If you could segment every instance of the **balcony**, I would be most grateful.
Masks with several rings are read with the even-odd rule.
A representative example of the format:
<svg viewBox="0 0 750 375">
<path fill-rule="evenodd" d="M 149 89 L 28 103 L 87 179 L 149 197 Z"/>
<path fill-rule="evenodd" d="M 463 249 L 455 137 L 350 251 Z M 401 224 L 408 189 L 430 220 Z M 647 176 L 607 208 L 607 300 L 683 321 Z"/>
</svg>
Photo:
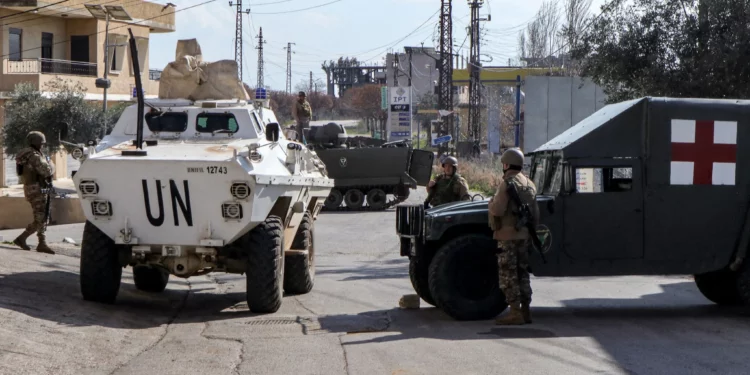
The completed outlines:
<svg viewBox="0 0 750 375">
<path fill-rule="evenodd" d="M 80 62 L 64 60 L 48 59 L 36 58 L 38 59 L 31 59 L 13 60 L 5 59 L 3 62 L 3 73 L 8 75 L 23 74 L 53 74 L 95 77 L 97 76 L 97 63 Z"/>
</svg>

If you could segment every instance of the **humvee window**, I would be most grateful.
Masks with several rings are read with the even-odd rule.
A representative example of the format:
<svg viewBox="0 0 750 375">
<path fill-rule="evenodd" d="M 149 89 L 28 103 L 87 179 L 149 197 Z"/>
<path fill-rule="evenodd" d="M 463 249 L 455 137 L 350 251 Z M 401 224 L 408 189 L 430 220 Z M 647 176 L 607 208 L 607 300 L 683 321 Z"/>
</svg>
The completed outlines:
<svg viewBox="0 0 750 375">
<path fill-rule="evenodd" d="M 238 125 L 234 115 L 227 113 L 200 113 L 196 119 L 196 131 L 201 132 L 212 133 L 223 130 L 226 132 L 236 133 L 238 130 Z"/>
<path fill-rule="evenodd" d="M 575 173 L 576 179 L 576 193 L 600 193 L 630 191 L 632 188 L 632 168 L 628 167 L 615 167 L 613 168 L 577 168 Z"/>
<path fill-rule="evenodd" d="M 145 119 L 148 127 L 151 132 L 183 132 L 187 129 L 188 121 L 187 113 L 183 112 L 150 112 L 145 115 Z"/>
</svg>

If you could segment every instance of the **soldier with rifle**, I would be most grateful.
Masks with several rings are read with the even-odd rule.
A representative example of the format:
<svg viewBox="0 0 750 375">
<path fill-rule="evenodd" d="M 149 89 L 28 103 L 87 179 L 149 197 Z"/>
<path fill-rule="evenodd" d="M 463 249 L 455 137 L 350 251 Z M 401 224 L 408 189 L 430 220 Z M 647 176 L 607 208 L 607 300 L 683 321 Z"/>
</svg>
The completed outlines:
<svg viewBox="0 0 750 375">
<path fill-rule="evenodd" d="M 45 232 L 50 212 L 50 196 L 53 191 L 52 178 L 54 170 L 49 158 L 44 156 L 41 150 L 47 140 L 42 132 L 32 131 L 26 136 L 29 146 L 21 150 L 16 156 L 16 167 L 20 182 L 24 185 L 24 196 L 32 207 L 34 221 L 28 225 L 24 232 L 12 242 L 24 250 L 31 250 L 26 243 L 27 238 L 36 232 L 38 237 L 38 243 L 36 251 L 49 254 L 55 254 L 49 247 L 46 242 Z"/>
<path fill-rule="evenodd" d="M 468 185 L 466 181 L 458 172 L 458 160 L 454 157 L 441 158 L 441 162 L 443 169 L 443 173 L 439 175 L 433 180 L 429 182 L 427 187 L 428 195 L 424 203 L 425 208 L 438 206 L 444 204 L 459 201 L 467 201 L 471 199 L 468 193 Z"/>
<path fill-rule="evenodd" d="M 531 323 L 530 305 L 532 293 L 528 269 L 529 247 L 531 241 L 541 254 L 541 249 L 535 229 L 538 225 L 539 211 L 536 201 L 536 185 L 521 172 L 525 155 L 518 149 L 509 149 L 502 154 L 503 178 L 495 194 L 488 203 L 489 217 L 489 226 L 494 231 L 493 238 L 498 241 L 497 253 L 499 270 L 499 282 L 510 308 L 508 314 L 495 320 L 497 325 L 518 325 Z"/>
</svg>

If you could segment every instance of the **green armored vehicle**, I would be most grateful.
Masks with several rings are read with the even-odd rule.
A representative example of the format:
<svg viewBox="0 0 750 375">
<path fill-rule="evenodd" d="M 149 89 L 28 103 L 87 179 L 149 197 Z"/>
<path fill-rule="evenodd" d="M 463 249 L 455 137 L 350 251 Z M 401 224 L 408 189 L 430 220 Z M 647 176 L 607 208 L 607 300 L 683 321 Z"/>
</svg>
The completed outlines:
<svg viewBox="0 0 750 375">
<path fill-rule="evenodd" d="M 656 98 L 649 97 L 608 105 L 527 155 L 531 160 L 530 176 L 537 186 L 540 224 L 537 231 L 547 263 L 543 262 L 539 252 L 530 249 L 530 272 L 537 276 L 693 275 L 698 288 L 708 300 L 721 305 L 750 305 L 750 263 L 745 260 L 750 241 L 750 195 L 748 189 L 750 155 L 738 147 L 750 133 L 743 124 L 750 118 L 750 101 Z M 490 319 L 508 307 L 498 285 L 497 262 L 494 253 L 496 243 L 488 226 L 487 200 L 446 204 L 426 210 L 418 204 L 397 206 L 397 231 L 401 241 L 401 255 L 409 257 L 411 282 L 421 298 L 459 320 Z"/>
</svg>

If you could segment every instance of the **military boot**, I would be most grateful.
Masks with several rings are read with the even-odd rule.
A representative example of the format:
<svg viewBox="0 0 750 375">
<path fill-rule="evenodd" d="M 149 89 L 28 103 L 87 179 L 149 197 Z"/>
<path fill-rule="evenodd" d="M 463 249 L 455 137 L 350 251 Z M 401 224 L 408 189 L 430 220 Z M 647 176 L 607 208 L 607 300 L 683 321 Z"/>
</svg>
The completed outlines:
<svg viewBox="0 0 750 375">
<path fill-rule="evenodd" d="M 522 325 L 525 323 L 519 302 L 514 304 L 510 305 L 510 311 L 504 316 L 495 318 L 495 325 Z"/>
<path fill-rule="evenodd" d="M 31 250 L 29 246 L 26 243 L 26 239 L 34 232 L 28 232 L 30 231 L 26 230 L 21 234 L 15 239 L 14 239 L 13 243 L 20 247 L 21 249 L 26 250 Z"/>
<path fill-rule="evenodd" d="M 49 254 L 55 254 L 55 252 L 50 249 L 46 243 L 45 237 L 41 236 L 39 236 L 39 241 L 36 250 L 38 252 Z"/>
<path fill-rule="evenodd" d="M 526 324 L 531 324 L 532 322 L 530 311 L 530 303 L 528 302 L 522 302 L 522 307 L 521 307 L 523 318 Z"/>
</svg>

